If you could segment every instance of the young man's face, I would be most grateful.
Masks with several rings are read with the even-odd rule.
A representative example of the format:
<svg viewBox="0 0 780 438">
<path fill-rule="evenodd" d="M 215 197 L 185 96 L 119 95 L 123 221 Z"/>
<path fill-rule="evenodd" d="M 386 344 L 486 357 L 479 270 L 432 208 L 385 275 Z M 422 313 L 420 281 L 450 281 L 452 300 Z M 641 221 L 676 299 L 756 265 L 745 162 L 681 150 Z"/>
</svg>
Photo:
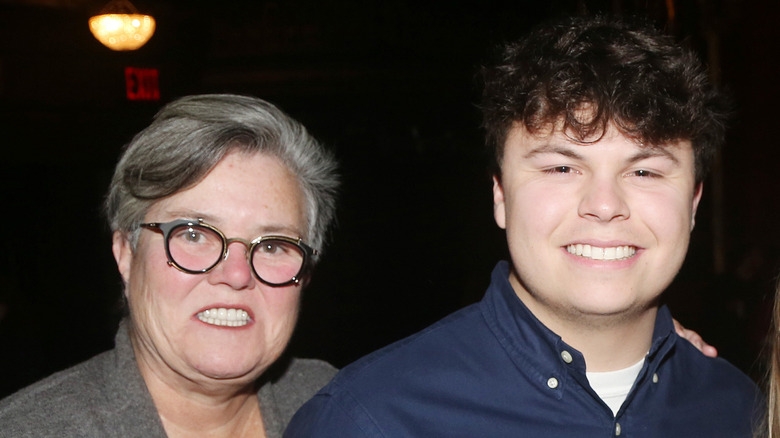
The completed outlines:
<svg viewBox="0 0 780 438">
<path fill-rule="evenodd" d="M 511 129 L 506 141 L 500 180 L 494 182 L 494 213 L 498 226 L 505 228 L 514 269 L 509 278 L 517 294 L 538 318 L 550 326 L 556 326 L 555 321 L 603 321 L 635 316 L 651 307 L 679 270 L 685 256 L 701 191 L 694 181 L 694 156 L 690 141 L 683 141 L 656 148 L 642 147 L 610 127 L 603 138 L 595 143 L 585 145 L 574 143 L 558 130 L 546 136 L 535 136 L 519 125 Z"/>
</svg>

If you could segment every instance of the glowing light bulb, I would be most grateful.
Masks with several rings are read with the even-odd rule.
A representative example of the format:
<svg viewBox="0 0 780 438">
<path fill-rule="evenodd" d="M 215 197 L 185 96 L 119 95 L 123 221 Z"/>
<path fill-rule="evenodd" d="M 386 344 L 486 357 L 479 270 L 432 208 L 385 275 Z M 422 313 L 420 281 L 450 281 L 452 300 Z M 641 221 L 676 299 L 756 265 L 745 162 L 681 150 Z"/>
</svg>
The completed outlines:
<svg viewBox="0 0 780 438">
<path fill-rule="evenodd" d="M 120 1 L 107 4 L 106 10 L 113 11 L 91 17 L 89 21 L 90 30 L 95 38 L 108 48 L 118 51 L 135 50 L 144 45 L 152 36 L 155 30 L 156 22 L 152 16 L 137 13 L 134 6 L 127 1 Z M 113 12 L 119 8 L 120 12 Z M 129 13 L 121 13 L 125 10 Z"/>
</svg>

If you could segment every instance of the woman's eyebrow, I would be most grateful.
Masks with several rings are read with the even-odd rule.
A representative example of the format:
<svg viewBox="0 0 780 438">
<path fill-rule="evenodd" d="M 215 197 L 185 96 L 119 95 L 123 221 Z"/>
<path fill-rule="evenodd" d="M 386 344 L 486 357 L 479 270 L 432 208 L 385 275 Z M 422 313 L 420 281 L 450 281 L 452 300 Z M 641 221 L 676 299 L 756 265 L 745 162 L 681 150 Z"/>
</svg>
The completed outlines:
<svg viewBox="0 0 780 438">
<path fill-rule="evenodd" d="M 171 218 L 195 220 L 200 219 L 205 223 L 219 228 L 225 226 L 223 222 L 217 217 L 211 214 L 205 213 L 200 211 L 188 209 L 175 209 L 165 214 Z M 280 234 L 295 237 L 302 237 L 303 235 L 300 230 L 292 226 L 280 223 L 269 223 L 257 227 L 256 237 L 261 237 L 269 235 L 276 235 Z"/>
<path fill-rule="evenodd" d="M 202 219 L 206 222 L 210 222 L 212 217 L 205 213 L 190 209 L 179 208 L 175 209 L 167 210 L 164 208 L 159 212 L 163 215 L 171 219 L 189 219 L 193 220 Z"/>
<path fill-rule="evenodd" d="M 269 235 L 274 234 L 280 234 L 289 236 L 302 237 L 302 233 L 294 228 L 289 226 L 278 224 L 271 224 L 262 227 L 261 236 Z"/>
</svg>

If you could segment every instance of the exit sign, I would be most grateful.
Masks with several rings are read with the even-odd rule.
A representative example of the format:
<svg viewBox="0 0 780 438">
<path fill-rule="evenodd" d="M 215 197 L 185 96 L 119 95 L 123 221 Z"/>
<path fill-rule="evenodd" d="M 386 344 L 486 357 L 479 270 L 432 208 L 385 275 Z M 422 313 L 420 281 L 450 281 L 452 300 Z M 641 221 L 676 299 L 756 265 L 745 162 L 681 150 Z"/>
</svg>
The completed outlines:
<svg viewBox="0 0 780 438">
<path fill-rule="evenodd" d="M 125 67 L 125 73 L 126 91 L 127 99 L 132 101 L 143 100 L 160 100 L 158 73 L 158 69 L 146 68 Z"/>
</svg>

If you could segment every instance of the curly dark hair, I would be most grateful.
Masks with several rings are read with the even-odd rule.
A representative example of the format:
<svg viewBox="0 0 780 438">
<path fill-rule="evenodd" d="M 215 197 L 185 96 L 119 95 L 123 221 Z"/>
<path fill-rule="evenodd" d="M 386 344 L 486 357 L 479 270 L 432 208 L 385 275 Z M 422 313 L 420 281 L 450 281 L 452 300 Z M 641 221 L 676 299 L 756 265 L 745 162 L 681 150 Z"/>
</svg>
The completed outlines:
<svg viewBox="0 0 780 438">
<path fill-rule="evenodd" d="M 593 143 L 589 139 L 600 139 L 611 122 L 624 135 L 642 144 L 652 146 L 680 140 L 690 140 L 694 148 L 696 182 L 703 180 L 714 152 L 723 142 L 728 105 L 724 96 L 711 86 L 705 69 L 692 50 L 679 44 L 642 20 L 598 16 L 570 18 L 536 27 L 525 39 L 504 46 L 498 62 L 481 70 L 484 86 L 481 106 L 488 147 L 493 151 L 495 171 L 499 175 L 504 143 L 514 123 L 519 122 L 533 134 L 557 125 L 573 140 L 582 143 Z"/>
</svg>

